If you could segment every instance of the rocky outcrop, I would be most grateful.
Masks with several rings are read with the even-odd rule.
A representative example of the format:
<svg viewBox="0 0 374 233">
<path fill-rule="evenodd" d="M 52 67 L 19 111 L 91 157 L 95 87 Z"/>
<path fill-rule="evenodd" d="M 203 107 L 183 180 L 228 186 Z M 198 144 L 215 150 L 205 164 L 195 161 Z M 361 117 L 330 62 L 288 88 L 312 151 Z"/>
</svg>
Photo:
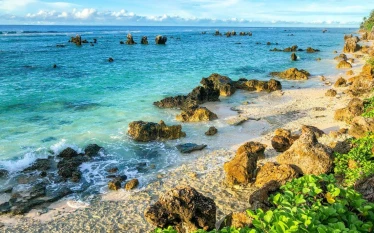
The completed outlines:
<svg viewBox="0 0 374 233">
<path fill-rule="evenodd" d="M 348 132 L 351 135 L 356 138 L 361 138 L 367 135 L 368 132 L 374 132 L 374 119 L 372 118 L 366 118 L 361 116 L 357 116 L 353 118 L 351 123 L 351 127 Z"/>
<path fill-rule="evenodd" d="M 133 38 L 132 34 L 129 33 L 127 36 L 127 41 L 125 43 L 129 45 L 133 45 L 137 43 L 133 40 Z"/>
<path fill-rule="evenodd" d="M 212 126 L 207 130 L 209 131 L 205 132 L 205 135 L 208 136 L 212 136 L 218 133 L 217 127 L 216 129 L 214 126 Z"/>
<path fill-rule="evenodd" d="M 284 79 L 293 80 L 307 80 L 310 75 L 310 73 L 304 70 L 299 70 L 296 68 L 291 68 L 287 70 L 282 72 L 272 72 L 271 74 L 272 76 L 276 76 Z"/>
<path fill-rule="evenodd" d="M 214 89 L 219 90 L 220 94 L 220 96 L 230 96 L 234 94 L 236 90 L 236 89 L 234 86 L 233 82 L 229 77 L 220 75 L 221 74 L 213 73 L 207 79 L 213 83 L 214 87 Z M 206 84 L 206 79 L 202 78 L 201 83 L 204 87 Z"/>
<path fill-rule="evenodd" d="M 349 62 L 342 60 L 342 62 L 341 60 L 337 66 L 338 69 L 347 69 L 352 68 L 352 66 Z"/>
<path fill-rule="evenodd" d="M 358 42 L 356 38 L 350 38 L 346 39 L 343 51 L 345 53 L 353 53 L 359 51 L 361 48 L 362 47 L 358 44 L 356 43 Z"/>
<path fill-rule="evenodd" d="M 291 55 L 291 59 L 292 61 L 296 61 L 297 60 L 297 56 L 296 53 L 292 53 Z"/>
<path fill-rule="evenodd" d="M 159 228 L 166 228 L 170 226 L 174 227 L 179 233 L 192 233 L 199 229 L 204 229 L 206 232 L 215 229 L 216 217 L 216 205 L 212 199 L 204 196 L 193 188 L 188 186 L 179 186 L 167 192 L 163 195 L 160 198 L 156 203 L 148 207 L 145 211 L 144 216 L 148 222 Z"/>
<path fill-rule="evenodd" d="M 321 50 L 315 49 L 311 48 L 313 47 L 308 47 L 306 50 L 307 53 L 313 53 L 318 52 Z"/>
<path fill-rule="evenodd" d="M 325 94 L 325 96 L 330 97 L 335 97 L 337 95 L 337 91 L 333 89 L 329 89 Z"/>
<path fill-rule="evenodd" d="M 230 161 L 224 164 L 224 170 L 226 174 L 226 183 L 229 185 L 246 185 L 250 183 L 254 177 L 254 174 L 257 167 L 257 160 L 260 158 L 264 158 L 264 151 L 266 146 L 260 143 L 256 142 L 248 142 L 239 147 L 234 158 Z"/>
<path fill-rule="evenodd" d="M 205 107 L 196 107 L 198 108 L 193 108 L 185 110 L 182 111 L 181 114 L 176 116 L 176 120 L 183 122 L 194 122 L 211 121 L 219 118 L 218 117 L 218 116 Z"/>
<path fill-rule="evenodd" d="M 83 45 L 82 44 L 82 40 L 80 35 L 76 35 L 76 37 L 71 37 L 70 41 L 68 42 L 74 43 L 79 46 Z"/>
<path fill-rule="evenodd" d="M 363 94 L 371 92 L 374 87 L 374 66 L 371 65 L 367 63 L 363 66 L 362 71 L 358 76 L 353 77 L 349 79 L 349 82 L 352 83 L 350 87 L 349 93 L 353 96 L 359 96 Z"/>
<path fill-rule="evenodd" d="M 255 91 L 259 92 L 264 91 L 271 92 L 279 90 L 283 89 L 282 88 L 282 86 L 280 82 L 274 79 L 270 79 L 269 81 L 249 80 L 243 78 L 238 81 L 236 81 L 234 85 L 238 89 L 249 91 Z"/>
<path fill-rule="evenodd" d="M 344 121 L 348 123 L 350 123 L 353 118 L 357 116 L 360 116 L 364 111 L 364 103 L 361 99 L 357 98 L 354 98 L 349 102 L 347 107 L 340 109 L 336 110 L 335 112 L 334 119 L 340 121 Z"/>
<path fill-rule="evenodd" d="M 148 39 L 147 36 L 143 36 L 141 40 L 141 44 L 146 45 L 150 44 L 148 43 Z"/>
<path fill-rule="evenodd" d="M 347 81 L 343 78 L 341 77 L 335 82 L 334 87 L 345 87 L 347 83 Z"/>
<path fill-rule="evenodd" d="M 276 181 L 281 185 L 282 185 L 291 180 L 298 177 L 298 173 L 291 165 L 285 164 L 280 165 L 270 162 L 268 162 L 259 168 L 259 171 L 257 171 L 256 181 L 255 182 L 255 186 L 260 188 L 264 186 L 268 183 L 272 181 Z"/>
<path fill-rule="evenodd" d="M 278 152 L 283 152 L 289 149 L 295 140 L 297 140 L 299 136 L 297 135 L 291 135 L 291 131 L 284 129 L 278 129 L 274 132 L 275 136 L 272 138 L 271 143 L 273 148 Z"/>
<path fill-rule="evenodd" d="M 159 35 L 157 36 L 156 36 L 155 40 L 156 44 L 161 45 L 159 44 L 164 44 L 162 45 L 166 44 L 167 40 L 167 37 Z"/>
<path fill-rule="evenodd" d="M 251 206 L 251 210 L 261 209 L 265 211 L 269 209 L 272 206 L 269 200 L 270 195 L 278 191 L 281 185 L 277 182 L 277 181 L 273 180 L 266 184 L 261 188 L 252 193 L 249 198 L 249 203 Z"/>
<path fill-rule="evenodd" d="M 298 51 L 298 46 L 296 45 L 294 45 L 290 47 L 284 49 L 283 52 L 294 52 Z"/>
<path fill-rule="evenodd" d="M 202 150 L 208 146 L 203 144 L 201 145 L 200 145 L 193 143 L 187 143 L 183 144 L 180 144 L 175 147 L 182 153 L 190 153 L 196 151 Z"/>
<path fill-rule="evenodd" d="M 137 188 L 139 184 L 139 180 L 137 179 L 133 179 L 131 180 L 126 183 L 124 188 L 126 189 L 124 190 L 132 190 L 136 188 L 136 186 Z"/>
<path fill-rule="evenodd" d="M 318 139 L 323 136 L 325 135 L 324 131 L 321 130 L 314 126 L 306 125 L 302 125 L 302 129 L 301 127 L 302 132 L 312 132 L 315 136 Z"/>
<path fill-rule="evenodd" d="M 158 123 L 139 121 L 134 121 L 129 124 L 129 128 L 128 132 L 129 136 L 133 138 L 135 141 L 146 142 L 157 140 L 172 140 L 187 136 L 182 130 L 182 125 L 167 126 L 162 120 Z"/>
<path fill-rule="evenodd" d="M 372 175 L 368 177 L 358 181 L 354 186 L 354 189 L 360 193 L 362 194 L 363 198 L 370 202 L 374 202 L 374 175 Z"/>
<path fill-rule="evenodd" d="M 280 164 L 288 164 L 293 166 L 299 173 L 304 174 L 311 174 L 318 175 L 328 173 L 331 171 L 333 164 L 333 154 L 331 149 L 318 142 L 315 132 L 306 127 L 302 129 L 302 134 L 298 140 L 285 152 L 277 157 L 277 162 Z"/>
</svg>

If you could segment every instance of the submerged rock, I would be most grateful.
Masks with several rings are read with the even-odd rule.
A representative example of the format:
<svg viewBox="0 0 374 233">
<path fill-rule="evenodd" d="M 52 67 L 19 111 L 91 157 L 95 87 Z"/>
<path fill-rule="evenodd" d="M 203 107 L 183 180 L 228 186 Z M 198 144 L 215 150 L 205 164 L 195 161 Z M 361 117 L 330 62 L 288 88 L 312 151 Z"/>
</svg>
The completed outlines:
<svg viewBox="0 0 374 233">
<path fill-rule="evenodd" d="M 131 45 L 136 44 L 136 43 L 133 39 L 132 33 L 131 35 L 130 32 L 127 36 L 127 39 L 126 44 Z"/>
<path fill-rule="evenodd" d="M 212 112 L 208 109 L 204 107 L 197 107 L 199 108 L 194 108 L 182 111 L 182 113 L 181 114 L 176 116 L 176 120 L 184 122 L 192 122 L 211 121 L 219 118 L 218 117 L 215 113 Z"/>
<path fill-rule="evenodd" d="M 318 52 L 321 50 L 315 49 L 311 48 L 313 47 L 308 47 L 306 50 L 307 53 L 313 53 Z"/>
<path fill-rule="evenodd" d="M 167 37 L 159 35 L 157 36 L 156 36 L 155 40 L 156 44 L 166 44 L 167 40 Z"/>
<path fill-rule="evenodd" d="M 171 140 L 180 138 L 186 136 L 185 132 L 182 132 L 182 125 L 167 126 L 162 120 L 159 124 L 151 122 L 138 121 L 134 121 L 129 124 L 129 128 L 128 133 L 134 140 L 143 142 L 147 142 L 157 140 Z"/>
<path fill-rule="evenodd" d="M 29 172 L 38 170 L 39 171 L 45 171 L 49 170 L 52 166 L 52 159 L 37 159 L 34 163 L 30 164 L 32 165 L 23 170 L 23 172 Z"/>
<path fill-rule="evenodd" d="M 86 156 L 92 157 L 95 156 L 99 155 L 99 153 L 103 148 L 99 146 L 96 144 L 91 144 L 87 146 L 84 151 Z"/>
<path fill-rule="evenodd" d="M 212 126 L 207 130 L 209 131 L 205 132 L 205 135 L 209 136 L 213 136 L 213 135 L 217 134 L 218 130 L 213 126 Z"/>
<path fill-rule="evenodd" d="M 269 162 L 260 167 L 258 172 L 257 173 L 255 184 L 256 187 L 262 187 L 266 185 L 268 183 L 272 181 L 276 181 L 281 185 L 282 185 L 291 180 L 298 177 L 299 173 L 290 165 L 286 164 L 279 165 L 271 162 Z"/>
<path fill-rule="evenodd" d="M 299 70 L 296 68 L 291 68 L 287 70 L 282 72 L 272 72 L 271 74 L 272 76 L 276 76 L 284 79 L 293 80 L 307 80 L 310 75 L 310 73 L 304 70 Z"/>
<path fill-rule="evenodd" d="M 188 186 L 179 186 L 163 194 L 156 203 L 148 207 L 145 211 L 144 216 L 148 222 L 159 228 L 166 228 L 170 226 L 174 227 L 179 233 L 192 233 L 199 229 L 202 229 L 208 231 L 215 229 L 216 217 L 216 205 L 212 199 L 204 196 L 193 188 Z"/>
<path fill-rule="evenodd" d="M 202 150 L 208 146 L 203 144 L 201 145 L 200 145 L 193 143 L 187 143 L 183 144 L 180 144 L 175 147 L 182 153 L 190 153 L 195 151 Z"/>
<path fill-rule="evenodd" d="M 333 164 L 333 153 L 331 149 L 318 142 L 315 132 L 309 128 L 306 127 L 302 129 L 302 134 L 299 139 L 295 141 L 291 147 L 285 152 L 277 157 L 277 162 L 280 164 L 288 164 L 293 166 L 299 173 L 304 174 L 312 174 L 317 175 L 329 173 L 331 171 Z"/>
<path fill-rule="evenodd" d="M 0 169 L 0 178 L 4 178 L 4 177 L 8 176 L 9 172 L 8 171 L 4 169 Z"/>
<path fill-rule="evenodd" d="M 364 112 L 364 103 L 361 99 L 357 98 L 353 98 L 348 104 L 348 106 L 344 108 L 336 110 L 335 112 L 334 119 L 340 121 L 344 121 L 348 123 L 350 123 L 353 118 L 360 115 Z"/>
<path fill-rule="evenodd" d="M 266 146 L 260 143 L 256 142 L 248 142 L 239 147 L 234 158 L 230 161 L 224 164 L 224 170 L 226 174 L 226 183 L 229 185 L 246 185 L 250 183 L 254 177 L 254 174 L 257 167 L 257 160 L 260 158 L 264 158 L 264 153 Z"/>
</svg>

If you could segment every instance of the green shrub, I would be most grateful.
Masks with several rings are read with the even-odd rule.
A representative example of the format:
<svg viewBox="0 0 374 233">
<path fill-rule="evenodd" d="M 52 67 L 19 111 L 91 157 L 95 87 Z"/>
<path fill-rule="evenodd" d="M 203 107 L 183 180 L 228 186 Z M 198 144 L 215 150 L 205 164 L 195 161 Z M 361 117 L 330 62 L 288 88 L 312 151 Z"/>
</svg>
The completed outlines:
<svg viewBox="0 0 374 233">
<path fill-rule="evenodd" d="M 361 29 L 364 29 L 368 31 L 371 31 L 373 26 L 374 26 L 374 10 L 372 11 L 371 12 L 369 17 L 364 17 L 363 21 L 360 26 Z"/>
<path fill-rule="evenodd" d="M 365 100 L 364 109 L 364 111 L 363 116 L 369 118 L 374 118 L 374 96 L 370 98 Z M 373 62 L 374 64 L 374 60 L 373 58 Z"/>
<path fill-rule="evenodd" d="M 344 178 L 344 184 L 348 186 L 352 186 L 358 180 L 367 177 L 372 174 L 374 174 L 374 159 L 372 150 L 374 143 L 374 134 L 370 133 L 369 135 L 365 137 L 360 139 L 352 140 L 354 148 L 352 148 L 347 154 L 343 154 L 335 153 L 335 166 L 334 170 L 336 174 L 341 174 Z"/>
</svg>

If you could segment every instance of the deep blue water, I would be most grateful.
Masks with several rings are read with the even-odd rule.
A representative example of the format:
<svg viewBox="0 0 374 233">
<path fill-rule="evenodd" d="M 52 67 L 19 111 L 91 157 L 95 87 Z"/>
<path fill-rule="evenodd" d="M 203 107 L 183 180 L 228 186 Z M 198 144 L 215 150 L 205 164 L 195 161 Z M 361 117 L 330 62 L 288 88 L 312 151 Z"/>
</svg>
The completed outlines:
<svg viewBox="0 0 374 233">
<path fill-rule="evenodd" d="M 237 79 L 241 77 L 261 79 L 269 79 L 269 72 L 280 71 L 293 67 L 306 69 L 314 75 L 331 75 L 338 72 L 332 59 L 334 50 L 340 51 L 343 45 L 343 34 L 353 33 L 356 29 L 328 29 L 327 34 L 318 28 L 221 28 L 199 27 L 107 27 L 63 26 L 0 26 L 0 166 L 15 172 L 22 169 L 36 158 L 49 156 L 51 150 L 57 152 L 69 145 L 80 150 L 90 143 L 96 143 L 106 148 L 109 163 L 120 163 L 128 173 L 136 175 L 138 171 L 132 165 L 139 162 L 156 163 L 158 170 L 173 165 L 186 159 L 166 143 L 137 144 L 131 141 L 126 135 L 128 123 L 134 120 L 158 121 L 162 119 L 169 123 L 177 123 L 174 119 L 177 111 L 159 109 L 153 106 L 153 102 L 167 96 L 185 94 L 198 84 L 202 77 L 206 77 L 215 72 Z M 297 53 L 300 59 L 297 63 L 289 61 L 290 53 L 268 51 L 273 48 L 285 48 L 295 44 L 304 49 L 310 46 L 322 51 L 314 54 Z M 188 135 L 187 140 L 191 141 L 206 129 L 205 124 L 182 124 Z M 212 35 L 217 28 L 223 33 L 230 30 L 252 32 L 254 36 L 216 37 Z M 69 38 L 78 34 L 90 42 L 96 37 L 98 42 L 93 47 L 86 43 L 81 47 L 68 43 Z M 126 36 L 129 32 L 133 34 L 135 41 L 139 43 L 142 36 L 148 36 L 149 45 L 119 45 L 121 40 L 126 41 Z M 166 45 L 155 45 L 154 38 L 159 34 L 169 37 Z M 109 164 L 97 164 L 87 169 L 94 170 L 91 176 L 101 176 L 102 167 Z M 213 148 L 218 148 L 213 139 L 198 138 Z M 317 78 L 296 85 L 302 86 L 315 86 Z M 283 82 L 285 88 L 295 84 Z M 323 58 L 321 62 L 316 61 L 317 56 Z M 109 57 L 115 60 L 111 63 L 107 62 Z M 56 47 L 57 43 L 66 47 Z M 200 33 L 207 30 L 205 36 Z M 265 44 L 271 42 L 271 47 Z M 53 64 L 58 65 L 55 70 Z M 235 97 L 230 101 L 236 101 Z"/>
</svg>

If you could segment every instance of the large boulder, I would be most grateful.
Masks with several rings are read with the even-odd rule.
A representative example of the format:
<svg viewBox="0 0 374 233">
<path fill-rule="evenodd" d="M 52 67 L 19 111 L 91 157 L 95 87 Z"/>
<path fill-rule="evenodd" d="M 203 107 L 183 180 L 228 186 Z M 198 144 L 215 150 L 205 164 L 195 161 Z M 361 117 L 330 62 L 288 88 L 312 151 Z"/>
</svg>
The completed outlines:
<svg viewBox="0 0 374 233">
<path fill-rule="evenodd" d="M 260 188 L 262 187 L 271 181 L 276 181 L 280 184 L 282 185 L 291 180 L 298 177 L 299 173 L 290 165 L 286 164 L 279 165 L 271 162 L 269 162 L 260 167 L 256 177 L 255 186 Z"/>
<path fill-rule="evenodd" d="M 84 156 L 80 154 L 78 156 L 70 158 L 65 158 L 61 160 L 57 163 L 58 174 L 65 180 L 69 179 L 74 182 L 78 182 L 79 181 L 81 177 L 81 173 L 79 169 L 79 167 L 82 163 L 87 162 L 91 159 L 87 156 Z"/>
<path fill-rule="evenodd" d="M 139 121 L 134 121 L 129 124 L 128 135 L 132 137 L 135 141 L 146 142 L 157 140 L 172 140 L 187 136 L 186 135 L 185 132 L 182 132 L 182 126 L 180 125 L 167 126 L 162 120 L 158 123 Z"/>
<path fill-rule="evenodd" d="M 133 40 L 133 38 L 132 33 L 131 35 L 130 32 L 127 36 L 127 41 L 125 43 L 129 45 L 132 45 L 137 43 Z"/>
<path fill-rule="evenodd" d="M 278 191 L 281 185 L 280 183 L 274 180 L 271 181 L 267 183 L 261 188 L 252 193 L 249 198 L 249 203 L 251 206 L 251 210 L 261 209 L 265 211 L 269 209 L 272 205 L 269 201 L 269 199 L 270 195 Z"/>
<path fill-rule="evenodd" d="M 147 36 L 143 36 L 141 40 L 141 44 L 146 45 L 148 45 L 148 40 Z"/>
<path fill-rule="evenodd" d="M 302 134 L 298 140 L 285 152 L 277 157 L 277 162 L 280 164 L 287 164 L 291 165 L 296 168 L 299 173 L 304 174 L 311 174 L 318 175 L 327 173 L 331 171 L 333 166 L 333 153 L 331 149 L 319 143 L 315 134 L 313 131 L 306 127 L 302 129 Z"/>
<path fill-rule="evenodd" d="M 352 65 L 348 62 L 344 60 L 343 60 L 339 62 L 337 66 L 338 69 L 347 69 L 352 68 Z"/>
<path fill-rule="evenodd" d="M 361 73 L 357 76 L 350 78 L 349 81 L 351 84 L 349 92 L 352 96 L 359 96 L 363 94 L 370 93 L 374 87 L 374 66 L 368 63 L 366 63 L 363 67 Z"/>
<path fill-rule="evenodd" d="M 315 49 L 311 48 L 313 47 L 308 47 L 306 50 L 307 53 L 313 53 L 318 52 L 321 50 Z"/>
<path fill-rule="evenodd" d="M 181 114 L 176 116 L 176 120 L 183 122 L 192 122 L 211 121 L 219 118 L 218 117 L 218 116 L 205 107 L 197 107 L 199 108 L 194 108 L 182 111 Z"/>
<path fill-rule="evenodd" d="M 345 87 L 347 83 L 347 81 L 343 78 L 341 77 L 335 82 L 334 87 Z"/>
<path fill-rule="evenodd" d="M 364 103 L 361 99 L 357 98 L 353 98 L 348 104 L 348 106 L 344 108 L 336 110 L 335 112 L 334 119 L 340 121 L 344 121 L 348 123 L 350 123 L 353 118 L 360 115 L 364 112 Z"/>
<path fill-rule="evenodd" d="M 57 156 L 58 158 L 69 159 L 75 157 L 79 156 L 78 155 L 78 153 L 73 149 L 69 147 L 60 152 Z"/>
<path fill-rule="evenodd" d="M 238 90 L 239 89 L 250 91 L 255 91 L 259 92 L 264 91 L 271 92 L 279 90 L 283 89 L 282 88 L 282 86 L 280 82 L 274 79 L 270 79 L 269 81 L 249 80 L 241 78 L 240 80 L 235 82 L 235 86 Z"/>
<path fill-rule="evenodd" d="M 76 35 L 76 37 L 71 37 L 70 41 L 68 42 L 74 43 L 79 46 L 83 45 L 82 44 L 82 40 L 80 35 Z"/>
<path fill-rule="evenodd" d="M 291 55 L 291 59 L 292 61 L 296 61 L 297 60 L 297 56 L 296 53 L 292 53 Z"/>
<path fill-rule="evenodd" d="M 230 161 L 224 164 L 224 170 L 226 174 L 226 183 L 231 186 L 234 185 L 246 185 L 250 183 L 254 177 L 254 174 L 257 167 L 257 160 L 264 157 L 264 151 L 266 146 L 260 143 L 256 142 L 248 142 L 239 147 L 234 158 Z"/>
<path fill-rule="evenodd" d="M 236 90 L 233 84 L 233 82 L 229 77 L 220 75 L 221 74 L 213 73 L 207 79 L 213 82 L 214 86 L 214 88 L 219 90 L 220 92 L 220 96 L 230 96 L 235 93 Z M 200 82 L 204 85 L 205 83 L 204 79 Z"/>
<path fill-rule="evenodd" d="M 215 228 L 216 218 L 216 205 L 212 199 L 204 196 L 193 188 L 188 186 L 179 186 L 167 192 L 163 195 L 160 198 L 156 203 L 148 207 L 144 212 L 144 216 L 148 222 L 159 228 L 165 228 L 172 226 L 180 233 L 189 233 L 194 232 L 199 229 L 202 229 L 209 232 Z"/>
<path fill-rule="evenodd" d="M 362 194 L 363 198 L 370 202 L 374 202 L 374 175 L 372 175 L 368 177 L 358 181 L 357 183 L 356 181 L 355 187 L 354 185 L 355 190 Z"/>
<path fill-rule="evenodd" d="M 155 40 L 156 44 L 166 44 L 167 40 L 167 37 L 159 35 L 157 36 L 156 36 Z"/>
<path fill-rule="evenodd" d="M 283 152 L 289 149 L 295 140 L 298 139 L 298 135 L 291 135 L 291 131 L 284 129 L 278 129 L 274 132 L 274 136 L 271 140 L 272 147 L 278 152 Z"/>
<path fill-rule="evenodd" d="M 350 38 L 346 39 L 343 51 L 345 53 L 353 53 L 359 51 L 361 48 L 362 47 L 358 44 L 356 43 L 358 42 L 356 38 Z"/>
<path fill-rule="evenodd" d="M 351 135 L 356 138 L 361 138 L 366 136 L 368 132 L 374 132 L 374 119 L 372 118 L 366 118 L 361 116 L 357 116 L 353 118 L 351 122 L 351 127 L 348 132 Z"/>
<path fill-rule="evenodd" d="M 287 70 L 282 72 L 275 72 L 269 73 L 273 76 L 276 76 L 284 79 L 293 80 L 307 80 L 310 75 L 310 73 L 304 70 L 299 70 L 296 68 L 291 68 Z"/>
</svg>

